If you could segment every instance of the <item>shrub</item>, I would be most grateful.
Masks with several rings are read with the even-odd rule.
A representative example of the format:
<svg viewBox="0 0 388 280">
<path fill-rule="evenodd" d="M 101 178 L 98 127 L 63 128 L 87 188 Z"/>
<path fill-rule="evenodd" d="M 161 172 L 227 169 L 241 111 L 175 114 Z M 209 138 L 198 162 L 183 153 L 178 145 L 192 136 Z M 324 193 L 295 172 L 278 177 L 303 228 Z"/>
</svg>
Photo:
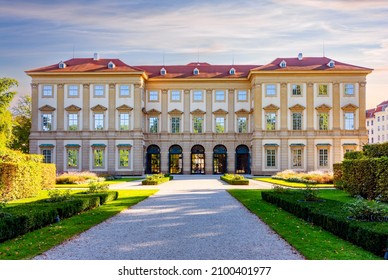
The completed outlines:
<svg viewBox="0 0 388 280">
<path fill-rule="evenodd" d="M 353 151 L 349 152 L 346 152 L 344 156 L 344 159 L 360 159 L 365 157 L 364 152 L 362 151 Z"/>
<path fill-rule="evenodd" d="M 100 203 L 101 205 L 106 203 L 117 199 L 118 197 L 118 192 L 116 191 L 108 191 L 104 192 L 92 193 L 85 192 L 87 193 L 80 193 L 73 195 L 76 197 L 99 197 L 100 199 Z"/>
<path fill-rule="evenodd" d="M 164 183 L 170 180 L 172 176 L 167 175 L 167 176 L 161 173 L 159 174 L 147 175 L 145 179 L 142 181 L 142 185 L 157 185 L 163 183 Z"/>
<path fill-rule="evenodd" d="M 343 184 L 342 179 L 343 172 L 342 167 L 342 163 L 337 163 L 333 164 L 333 180 L 334 186 L 338 189 L 343 189 L 342 184 Z"/>
<path fill-rule="evenodd" d="M 298 173 L 292 170 L 285 170 L 281 172 L 279 172 L 271 178 L 278 179 L 279 179 L 291 182 L 295 182 L 311 184 L 329 184 L 333 183 L 333 173 L 330 172 L 312 171 L 308 173 Z"/>
<path fill-rule="evenodd" d="M 369 223 L 350 220 L 347 217 L 346 212 L 341 211 L 343 208 L 343 203 L 337 201 L 326 199 L 324 203 L 308 203 L 298 202 L 298 199 L 302 198 L 303 194 L 293 191 L 286 194 L 278 193 L 271 191 L 263 191 L 262 196 L 263 200 L 276 205 L 289 212 L 309 222 L 319 226 L 326 230 L 367 250 L 379 256 L 383 256 L 387 245 L 388 237 L 388 232 L 385 227 L 380 225 L 386 223 Z"/>
<path fill-rule="evenodd" d="M 219 178 L 229 184 L 234 185 L 249 185 L 249 180 L 244 178 L 244 176 L 236 174 L 224 174 L 224 175 Z"/>
<path fill-rule="evenodd" d="M 68 190 L 62 191 L 57 189 L 53 189 L 48 191 L 49 199 L 47 199 L 47 201 L 52 202 L 59 202 L 63 201 L 68 200 L 71 198 L 70 190 Z"/>
<path fill-rule="evenodd" d="M 109 190 L 109 184 L 104 182 L 90 182 L 89 184 L 89 188 L 88 192 L 91 193 L 105 192 Z"/>
<path fill-rule="evenodd" d="M 319 191 L 317 189 L 313 189 L 311 186 L 311 185 L 306 184 L 306 188 L 300 191 L 303 193 L 304 199 L 306 201 L 318 201 L 320 200 L 319 195 Z"/>
<path fill-rule="evenodd" d="M 43 173 L 42 171 L 42 189 L 49 189 L 55 187 L 56 181 L 56 168 L 55 164 L 40 163 L 42 164 Z"/>
<path fill-rule="evenodd" d="M 344 209 L 348 211 L 352 218 L 357 220 L 368 221 L 388 221 L 388 212 L 387 208 L 376 202 L 369 202 L 369 203 L 359 196 L 354 202 L 348 203 L 344 205 Z"/>
<path fill-rule="evenodd" d="M 366 156 L 370 158 L 375 158 L 384 157 L 382 156 L 388 157 L 388 142 L 384 142 L 386 143 L 370 144 L 368 144 L 363 146 L 363 151 L 365 155 Z"/>
<path fill-rule="evenodd" d="M 91 182 L 105 181 L 105 178 L 101 177 L 98 177 L 96 173 L 90 172 L 67 172 L 69 173 L 64 173 L 57 177 L 56 179 L 56 183 L 59 184 L 87 184 Z"/>
</svg>

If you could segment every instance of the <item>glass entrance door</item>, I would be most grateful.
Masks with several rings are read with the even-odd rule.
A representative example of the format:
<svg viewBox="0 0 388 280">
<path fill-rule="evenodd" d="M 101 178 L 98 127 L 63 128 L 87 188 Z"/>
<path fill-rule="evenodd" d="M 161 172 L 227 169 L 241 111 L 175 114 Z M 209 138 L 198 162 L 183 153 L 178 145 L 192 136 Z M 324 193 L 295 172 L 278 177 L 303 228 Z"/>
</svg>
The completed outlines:
<svg viewBox="0 0 388 280">
<path fill-rule="evenodd" d="M 205 174 L 205 151 L 202 145 L 194 145 L 191 151 L 191 174 Z"/>
<path fill-rule="evenodd" d="M 150 145 L 147 150 L 146 161 L 146 173 L 149 174 L 156 174 L 160 173 L 160 149 L 159 147 L 155 145 Z"/>
<path fill-rule="evenodd" d="M 235 173 L 238 174 L 250 174 L 250 159 L 249 148 L 245 145 L 241 145 L 236 148 L 236 162 Z"/>
<path fill-rule="evenodd" d="M 183 172 L 183 160 L 182 149 L 181 147 L 177 145 L 174 145 L 170 147 L 169 152 L 169 173 L 172 174 L 182 174 Z"/>
<path fill-rule="evenodd" d="M 227 150 L 225 146 L 221 145 L 218 145 L 214 147 L 213 152 L 213 173 L 216 174 L 222 174 L 227 173 Z"/>
</svg>

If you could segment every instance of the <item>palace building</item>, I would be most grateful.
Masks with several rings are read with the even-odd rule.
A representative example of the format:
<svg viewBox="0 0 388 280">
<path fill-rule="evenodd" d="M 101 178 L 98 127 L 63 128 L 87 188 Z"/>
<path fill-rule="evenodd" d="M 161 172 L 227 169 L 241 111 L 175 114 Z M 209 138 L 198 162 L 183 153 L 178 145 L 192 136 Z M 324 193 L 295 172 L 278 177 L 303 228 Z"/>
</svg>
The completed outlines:
<svg viewBox="0 0 388 280">
<path fill-rule="evenodd" d="M 368 140 L 366 125 L 366 76 L 372 69 L 347 64 L 324 57 L 305 57 L 301 54 L 293 58 L 278 58 L 266 65 L 213 65 L 201 62 L 177 65 L 130 66 L 118 59 L 101 59 L 96 53 L 93 58 L 75 58 L 26 72 L 32 79 L 32 127 L 30 137 L 30 152 L 43 154 L 45 162 L 56 163 L 58 173 L 87 170 L 105 174 L 128 175 L 139 175 L 151 173 L 192 174 L 211 174 L 234 173 L 261 175 L 269 175 L 285 169 L 291 169 L 296 171 L 331 170 L 333 163 L 342 161 L 345 151 L 360 149 Z"/>
</svg>

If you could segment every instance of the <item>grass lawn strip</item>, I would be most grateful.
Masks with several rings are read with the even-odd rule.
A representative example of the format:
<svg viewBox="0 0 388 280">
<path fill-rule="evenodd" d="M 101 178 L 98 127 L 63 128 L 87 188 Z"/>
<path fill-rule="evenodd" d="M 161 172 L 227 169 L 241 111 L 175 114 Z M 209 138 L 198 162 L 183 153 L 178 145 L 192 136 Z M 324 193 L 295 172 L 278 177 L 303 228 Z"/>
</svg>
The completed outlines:
<svg viewBox="0 0 388 280">
<path fill-rule="evenodd" d="M 102 206 L 61 221 L 61 222 L 42 228 L 2 243 L 0 243 L 0 259 L 3 260 L 30 259 L 37 255 L 42 253 L 53 247 L 62 243 L 73 236 L 79 234 L 113 216 L 133 205 L 147 198 L 157 192 L 157 190 L 119 190 L 119 196 L 117 200 L 108 203 Z M 46 194 L 42 194 L 43 198 Z"/>
<path fill-rule="evenodd" d="M 144 179 L 142 178 L 122 178 L 118 179 L 102 181 L 109 184 L 110 185 L 118 184 L 121 183 Z M 56 184 L 55 187 L 58 188 L 88 188 L 89 186 L 89 184 Z"/>
<path fill-rule="evenodd" d="M 269 183 L 283 186 L 297 188 L 305 188 L 307 184 L 303 183 L 293 182 L 284 181 L 286 180 L 274 179 L 269 177 L 267 178 L 253 178 L 253 180 L 255 180 Z M 314 188 L 334 188 L 334 185 L 332 184 L 309 184 Z"/>
<path fill-rule="evenodd" d="M 382 260 L 379 257 L 318 227 L 311 224 L 273 205 L 262 200 L 261 195 L 261 190 L 229 190 L 229 193 L 241 202 L 249 210 L 256 215 L 297 250 L 308 259 L 315 260 Z M 340 194 L 340 199 L 345 201 L 349 199 Z"/>
</svg>

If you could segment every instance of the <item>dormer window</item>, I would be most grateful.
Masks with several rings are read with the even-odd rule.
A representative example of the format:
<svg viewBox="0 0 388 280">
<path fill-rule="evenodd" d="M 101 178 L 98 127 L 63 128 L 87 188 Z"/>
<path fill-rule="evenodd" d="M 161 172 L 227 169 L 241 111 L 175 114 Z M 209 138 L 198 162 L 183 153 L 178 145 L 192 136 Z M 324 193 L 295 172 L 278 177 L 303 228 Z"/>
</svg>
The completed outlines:
<svg viewBox="0 0 388 280">
<path fill-rule="evenodd" d="M 195 75 L 198 75 L 199 73 L 199 69 L 197 68 L 196 67 L 193 71 L 194 76 Z"/>
<path fill-rule="evenodd" d="M 115 68 L 116 65 L 111 61 L 108 63 L 108 68 L 111 69 Z"/>
<path fill-rule="evenodd" d="M 285 68 L 286 66 L 286 61 L 284 60 L 282 61 L 281 61 L 279 65 L 281 68 Z"/>
<path fill-rule="evenodd" d="M 335 67 L 335 62 L 333 60 L 329 60 L 331 61 L 327 64 L 328 67 L 333 68 Z"/>
<path fill-rule="evenodd" d="M 59 63 L 59 68 L 62 69 L 66 68 L 66 64 L 62 61 Z"/>
<path fill-rule="evenodd" d="M 231 75 L 235 75 L 236 71 L 234 68 L 231 68 L 229 71 L 230 76 Z"/>
<path fill-rule="evenodd" d="M 162 68 L 160 71 L 160 75 L 164 76 L 164 74 L 165 76 L 167 72 L 165 68 Z"/>
</svg>

